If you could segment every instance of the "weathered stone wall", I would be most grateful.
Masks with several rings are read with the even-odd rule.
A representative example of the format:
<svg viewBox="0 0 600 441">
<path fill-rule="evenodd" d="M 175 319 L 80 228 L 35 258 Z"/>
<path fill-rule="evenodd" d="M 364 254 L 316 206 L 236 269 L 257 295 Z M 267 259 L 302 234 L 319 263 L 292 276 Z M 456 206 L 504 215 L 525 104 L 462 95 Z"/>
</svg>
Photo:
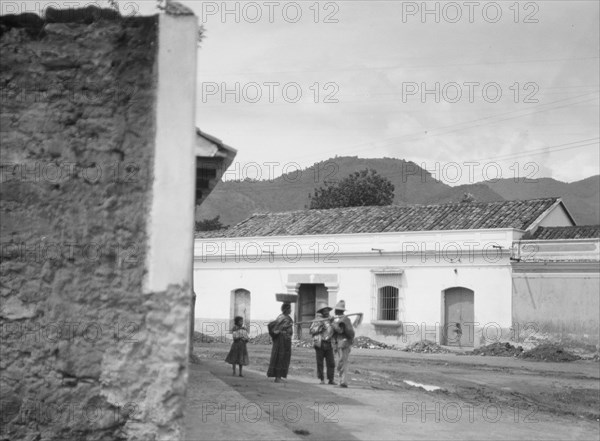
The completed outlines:
<svg viewBox="0 0 600 441">
<path fill-rule="evenodd" d="M 186 378 L 190 287 L 173 285 L 164 292 L 143 293 L 142 284 L 146 275 L 147 221 L 151 198 L 156 121 L 157 17 L 106 19 L 108 14 L 72 14 L 68 16 L 54 15 L 44 22 L 33 16 L 0 17 L 0 55 L 2 180 L 0 193 L 2 259 L 0 265 L 2 283 L 0 287 L 2 339 L 0 394 L 2 402 L 2 439 L 145 439 L 178 439 Z"/>
</svg>

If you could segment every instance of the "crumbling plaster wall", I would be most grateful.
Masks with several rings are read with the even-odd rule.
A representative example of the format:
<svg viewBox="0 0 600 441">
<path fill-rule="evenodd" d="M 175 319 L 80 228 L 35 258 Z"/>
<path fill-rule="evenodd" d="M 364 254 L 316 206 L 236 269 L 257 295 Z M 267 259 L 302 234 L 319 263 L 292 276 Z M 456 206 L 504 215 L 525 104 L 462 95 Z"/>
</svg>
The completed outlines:
<svg viewBox="0 0 600 441">
<path fill-rule="evenodd" d="M 151 208 L 156 124 L 158 16 L 107 19 L 106 14 L 73 14 L 67 17 L 57 14 L 44 22 L 34 16 L 0 17 L 0 55 L 2 179 L 0 194 L 2 256 L 0 266 L 0 324 L 2 328 L 0 387 L 3 439 L 176 439 L 180 437 L 186 379 L 190 304 L 190 286 L 174 284 L 161 292 L 148 292 L 143 286 L 147 275 L 148 215 Z"/>
<path fill-rule="evenodd" d="M 513 322 L 522 328 L 521 337 L 545 335 L 552 338 L 562 339 L 569 338 L 585 343 L 596 344 L 600 343 L 600 327 L 598 321 L 598 312 L 600 308 L 600 277 L 597 269 L 586 273 L 573 270 L 569 273 L 533 272 L 522 272 L 513 274 L 513 290 L 512 294 Z M 552 269 L 552 261 L 547 266 Z"/>
</svg>

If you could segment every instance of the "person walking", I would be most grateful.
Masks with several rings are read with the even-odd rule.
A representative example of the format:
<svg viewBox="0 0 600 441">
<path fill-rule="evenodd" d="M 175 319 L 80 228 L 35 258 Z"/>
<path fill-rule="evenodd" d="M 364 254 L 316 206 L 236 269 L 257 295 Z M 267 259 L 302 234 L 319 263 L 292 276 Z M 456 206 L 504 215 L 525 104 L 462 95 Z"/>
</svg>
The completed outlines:
<svg viewBox="0 0 600 441">
<path fill-rule="evenodd" d="M 275 382 L 280 384 L 282 378 L 287 378 L 291 356 L 291 343 L 293 332 L 293 321 L 290 316 L 291 310 L 291 303 L 283 303 L 281 307 L 282 312 L 275 321 L 269 323 L 269 333 L 273 341 L 270 361 L 267 373 L 267 377 L 275 377 Z"/>
<path fill-rule="evenodd" d="M 332 325 L 333 317 L 330 317 L 330 312 L 333 308 L 329 307 L 324 301 L 318 304 L 317 316 L 310 326 L 309 330 L 313 338 L 314 346 L 316 354 L 317 372 L 317 376 L 320 380 L 320 384 L 324 384 L 324 359 L 326 363 L 328 384 L 332 385 L 336 385 L 334 380 L 335 370 L 335 366 L 334 353 L 331 340 L 334 332 Z"/>
<path fill-rule="evenodd" d="M 344 300 L 340 300 L 335 307 L 335 317 L 332 324 L 333 330 L 333 347 L 336 358 L 337 369 L 340 380 L 340 387 L 344 388 L 348 387 L 347 379 L 349 355 L 351 351 L 351 346 L 355 336 L 355 332 L 352 324 L 349 318 L 344 315 L 346 309 Z"/>
<path fill-rule="evenodd" d="M 245 366 L 249 364 L 249 360 L 247 348 L 247 343 L 249 340 L 249 336 L 247 331 L 243 324 L 243 317 L 237 315 L 234 319 L 234 326 L 232 330 L 233 343 L 232 343 L 230 351 L 225 360 L 227 363 L 232 364 L 234 377 L 236 374 L 236 364 L 239 365 L 239 376 L 243 378 L 242 370 L 242 366 Z"/>
</svg>

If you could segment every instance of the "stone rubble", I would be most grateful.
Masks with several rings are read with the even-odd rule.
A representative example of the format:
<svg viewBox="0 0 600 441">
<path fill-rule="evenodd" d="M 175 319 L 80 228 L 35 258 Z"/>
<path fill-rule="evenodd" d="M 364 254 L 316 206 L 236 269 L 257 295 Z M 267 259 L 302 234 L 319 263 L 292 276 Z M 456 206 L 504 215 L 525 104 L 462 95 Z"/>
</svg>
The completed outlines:
<svg viewBox="0 0 600 441">
<path fill-rule="evenodd" d="M 425 353 L 450 353 L 451 351 L 444 348 L 432 341 L 428 340 L 424 340 L 422 341 L 416 342 L 411 345 L 401 349 L 399 349 L 406 352 Z"/>
</svg>

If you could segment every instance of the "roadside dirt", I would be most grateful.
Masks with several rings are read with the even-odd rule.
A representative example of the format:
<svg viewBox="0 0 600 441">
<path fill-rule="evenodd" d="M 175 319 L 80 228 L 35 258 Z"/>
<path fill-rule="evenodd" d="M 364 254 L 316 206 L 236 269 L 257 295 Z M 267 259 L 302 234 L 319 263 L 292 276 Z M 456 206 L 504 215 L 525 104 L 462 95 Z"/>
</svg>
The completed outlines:
<svg viewBox="0 0 600 441">
<path fill-rule="evenodd" d="M 446 353 L 418 353 L 384 349 L 355 349 L 351 353 L 351 382 L 348 390 L 329 386 L 328 393 L 338 414 L 345 419 L 344 433 L 358 439 L 413 439 L 417 437 L 432 439 L 565 439 L 598 439 L 600 435 L 600 364 L 596 361 L 580 360 L 567 363 L 538 362 L 512 357 L 495 357 Z M 230 385 L 250 399 L 283 398 L 264 374 L 267 369 L 271 346 L 263 344 L 249 344 L 250 364 L 246 370 L 255 383 L 238 379 Z M 315 402 L 315 393 L 322 399 L 315 371 L 314 349 L 294 347 L 287 388 L 298 389 L 289 398 Z M 230 366 L 223 361 L 229 349 L 229 344 L 196 342 L 195 351 L 198 361 L 210 363 L 212 373 L 228 384 L 232 381 Z M 379 422 L 368 431 L 353 423 L 367 417 Z M 430 393 L 419 385 L 439 387 Z M 301 439 L 319 439 L 309 435 L 300 435 Z M 343 400 L 350 398 L 358 401 L 350 404 Z M 325 435 L 321 439 L 339 439 Z M 296 430 L 310 430 L 302 427 Z"/>
</svg>

